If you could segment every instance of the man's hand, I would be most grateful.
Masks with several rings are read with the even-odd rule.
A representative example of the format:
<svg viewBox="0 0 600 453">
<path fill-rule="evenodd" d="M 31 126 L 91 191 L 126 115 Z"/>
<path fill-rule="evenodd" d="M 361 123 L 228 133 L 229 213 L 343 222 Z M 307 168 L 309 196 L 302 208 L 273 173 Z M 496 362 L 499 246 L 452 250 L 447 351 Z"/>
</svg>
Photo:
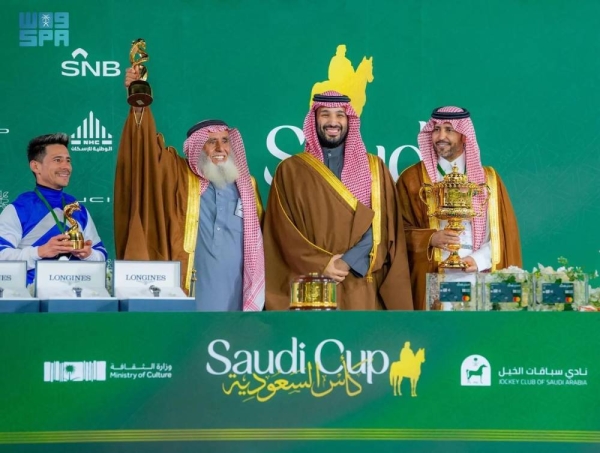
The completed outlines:
<svg viewBox="0 0 600 453">
<path fill-rule="evenodd" d="M 349 270 L 349 266 L 341 259 L 342 255 L 338 254 L 339 255 L 333 255 L 323 272 L 324 275 L 332 279 L 338 283 L 342 282 L 348 274 Z"/>
<path fill-rule="evenodd" d="M 341 259 L 337 259 L 334 263 L 335 268 L 342 271 L 348 272 L 350 271 L 350 267 L 344 260 L 340 258 Z"/>
<path fill-rule="evenodd" d="M 69 240 L 69 236 L 65 234 L 61 234 L 51 238 L 47 243 L 43 245 L 38 247 L 38 256 L 41 258 L 52 258 L 60 254 L 73 252 L 72 245 Z"/>
<path fill-rule="evenodd" d="M 128 68 L 125 73 L 125 87 L 128 88 L 132 82 L 138 80 L 140 76 L 138 67 L 136 64 L 136 66 Z"/>
<path fill-rule="evenodd" d="M 439 230 L 432 235 L 430 242 L 431 246 L 439 248 L 443 250 L 450 250 L 447 245 L 456 244 L 460 244 L 460 235 L 456 231 L 450 230 Z"/>
<path fill-rule="evenodd" d="M 82 249 L 74 250 L 71 251 L 72 255 L 82 260 L 87 258 L 91 255 L 92 251 L 92 240 L 88 240 L 84 242 L 84 246 Z"/>
<path fill-rule="evenodd" d="M 461 259 L 469 266 L 463 270 L 466 272 L 470 272 L 469 273 L 478 271 L 478 267 L 475 261 L 471 256 L 468 256 Z"/>
<path fill-rule="evenodd" d="M 139 80 L 140 76 L 139 72 L 139 68 L 136 64 L 136 66 L 128 68 L 125 73 L 125 87 L 128 88 L 133 81 Z M 140 107 L 132 107 L 134 111 L 134 112 L 138 113 L 142 111 L 144 109 Z"/>
</svg>

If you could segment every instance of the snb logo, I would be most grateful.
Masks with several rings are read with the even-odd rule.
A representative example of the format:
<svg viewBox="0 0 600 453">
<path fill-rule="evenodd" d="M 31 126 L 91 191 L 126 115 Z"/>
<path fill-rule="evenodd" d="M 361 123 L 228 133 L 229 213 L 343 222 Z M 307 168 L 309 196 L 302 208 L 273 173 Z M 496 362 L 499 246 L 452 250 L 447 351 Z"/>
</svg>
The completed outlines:
<svg viewBox="0 0 600 453">
<path fill-rule="evenodd" d="M 53 362 L 44 362 L 44 382 L 71 382 L 94 381 L 106 381 L 106 361 L 61 362 L 55 361 Z"/>
<path fill-rule="evenodd" d="M 99 77 L 115 77 L 121 74 L 119 62 L 115 61 L 99 61 L 91 62 L 87 61 L 88 53 L 83 48 L 79 48 L 71 53 L 73 60 L 62 62 L 62 70 L 61 74 L 68 77 L 85 76 L 89 75 Z M 82 56 L 83 60 L 77 60 L 78 56 Z"/>
<path fill-rule="evenodd" d="M 471 355 L 462 362 L 461 369 L 461 386 L 491 386 L 491 377 L 492 373 L 489 361 L 484 357 L 480 355 Z"/>
<path fill-rule="evenodd" d="M 69 12 L 19 12 L 19 45 L 22 47 L 43 47 L 45 43 L 53 43 L 55 47 L 60 46 L 69 46 Z"/>
</svg>

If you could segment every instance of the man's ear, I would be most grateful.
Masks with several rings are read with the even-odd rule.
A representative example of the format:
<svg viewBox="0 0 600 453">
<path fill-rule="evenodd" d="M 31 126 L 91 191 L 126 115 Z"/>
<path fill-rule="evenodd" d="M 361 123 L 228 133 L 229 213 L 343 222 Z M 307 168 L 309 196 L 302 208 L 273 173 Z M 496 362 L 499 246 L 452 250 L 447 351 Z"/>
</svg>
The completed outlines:
<svg viewBox="0 0 600 453">
<path fill-rule="evenodd" d="M 36 175 L 39 168 L 39 162 L 35 161 L 36 160 L 31 160 L 29 164 L 30 166 L 31 171 Z"/>
</svg>

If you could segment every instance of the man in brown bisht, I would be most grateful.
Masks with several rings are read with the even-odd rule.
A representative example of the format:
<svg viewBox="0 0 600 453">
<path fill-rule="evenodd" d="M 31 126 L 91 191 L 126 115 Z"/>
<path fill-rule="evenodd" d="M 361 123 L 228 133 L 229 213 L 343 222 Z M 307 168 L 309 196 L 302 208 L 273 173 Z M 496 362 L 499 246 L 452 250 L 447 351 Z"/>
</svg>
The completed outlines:
<svg viewBox="0 0 600 453">
<path fill-rule="evenodd" d="M 206 120 L 195 125 L 188 132 L 184 147 L 186 158 L 181 157 L 173 147 L 167 147 L 162 134 L 157 134 L 154 118 L 149 108 L 132 108 L 126 121 L 119 148 L 115 181 L 115 243 L 117 259 L 181 261 L 181 286 L 186 291 L 190 291 L 193 268 L 197 270 L 196 297 L 198 311 L 262 311 L 265 299 L 264 260 L 261 227 L 262 207 L 254 179 L 250 176 L 243 143 L 240 133 L 219 120 Z M 139 78 L 138 68 L 129 68 L 126 75 L 126 86 Z"/>
<path fill-rule="evenodd" d="M 268 310 L 286 310 L 290 302 L 290 284 L 295 277 L 314 272 L 320 273 L 337 281 L 337 302 L 340 309 L 366 310 L 381 309 L 413 310 L 403 228 L 394 183 L 388 170 L 378 157 L 367 153 L 360 134 L 360 121 L 350 103 L 349 98 L 337 92 L 330 91 L 313 97 L 314 102 L 304 122 L 305 151 L 286 159 L 278 166 L 272 183 L 265 220 L 265 257 L 267 269 L 266 304 Z"/>
<path fill-rule="evenodd" d="M 425 309 L 426 273 L 438 273 L 438 264 L 449 256 L 449 244 L 460 244 L 459 254 L 468 266 L 464 272 L 492 271 L 510 266 L 522 266 L 521 250 L 516 218 L 506 189 L 500 177 L 492 167 L 483 167 L 473 125 L 468 111 L 458 107 L 443 107 L 434 110 L 431 118 L 418 135 L 418 140 L 422 161 L 406 169 L 399 178 L 397 185 L 404 222 L 411 275 L 412 292 L 416 309 Z M 427 215 L 428 206 L 419 199 L 419 191 L 423 184 L 441 181 L 446 174 L 452 171 L 454 165 L 459 172 L 467 175 L 470 182 L 489 185 L 491 194 L 488 203 L 486 216 L 475 217 L 471 222 L 463 222 L 466 230 L 460 235 L 453 231 L 443 229 L 447 222 Z M 485 194 L 479 194 L 474 199 L 474 206 L 480 206 L 485 200 Z M 430 196 L 430 203 L 435 202 Z"/>
</svg>

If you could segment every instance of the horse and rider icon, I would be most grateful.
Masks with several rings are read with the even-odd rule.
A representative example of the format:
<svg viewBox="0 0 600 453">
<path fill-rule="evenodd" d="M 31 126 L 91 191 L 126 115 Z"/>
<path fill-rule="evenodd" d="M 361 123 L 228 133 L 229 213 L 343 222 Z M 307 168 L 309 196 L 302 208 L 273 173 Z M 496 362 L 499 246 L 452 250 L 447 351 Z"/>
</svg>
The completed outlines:
<svg viewBox="0 0 600 453">
<path fill-rule="evenodd" d="M 406 341 L 399 355 L 399 361 L 392 362 L 390 369 L 390 384 L 393 388 L 393 392 L 394 396 L 402 396 L 401 389 L 401 385 L 404 378 L 408 378 L 410 382 L 411 397 L 417 397 L 416 388 L 421 372 L 421 366 L 425 361 L 425 348 L 420 348 L 415 355 L 411 347 L 409 341 Z"/>
<path fill-rule="evenodd" d="M 311 91 L 310 100 L 310 105 L 315 94 L 322 93 L 331 90 L 337 91 L 347 96 L 351 99 L 351 104 L 358 116 L 360 116 L 366 101 L 366 90 L 367 84 L 373 82 L 374 78 L 373 73 L 373 57 L 363 57 L 355 70 L 352 63 L 346 56 L 346 45 L 342 44 L 337 46 L 336 53 L 331 59 L 328 70 L 328 80 L 321 81 L 314 84 Z"/>
</svg>

